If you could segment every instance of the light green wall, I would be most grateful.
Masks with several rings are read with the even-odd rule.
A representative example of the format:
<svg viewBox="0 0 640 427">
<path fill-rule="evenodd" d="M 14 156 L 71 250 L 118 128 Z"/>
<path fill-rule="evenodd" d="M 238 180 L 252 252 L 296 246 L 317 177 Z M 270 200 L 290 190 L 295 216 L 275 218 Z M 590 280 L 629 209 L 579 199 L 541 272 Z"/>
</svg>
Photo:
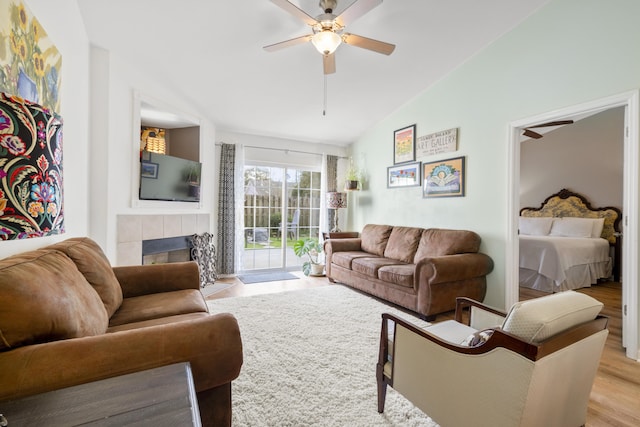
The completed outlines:
<svg viewBox="0 0 640 427">
<path fill-rule="evenodd" d="M 505 254 L 507 237 L 508 161 L 508 124 L 516 120 L 640 88 L 640 26 L 637 21 L 640 14 L 640 0 L 553 0 L 522 24 L 464 64 L 373 128 L 352 145 L 354 157 L 361 158 L 368 177 L 364 190 L 357 194 L 357 202 L 350 205 L 350 228 L 360 229 L 367 223 L 383 223 L 414 226 L 460 228 L 472 229 L 483 237 L 482 250 L 495 260 L 495 269 L 489 278 L 487 302 L 497 306 L 504 306 Z M 463 155 L 467 157 L 466 198 L 422 199 L 420 188 L 386 189 L 386 169 L 393 164 L 392 137 L 394 129 L 417 123 L 417 136 L 459 127 L 459 148 L 457 152 L 420 159 L 430 161 Z"/>
</svg>

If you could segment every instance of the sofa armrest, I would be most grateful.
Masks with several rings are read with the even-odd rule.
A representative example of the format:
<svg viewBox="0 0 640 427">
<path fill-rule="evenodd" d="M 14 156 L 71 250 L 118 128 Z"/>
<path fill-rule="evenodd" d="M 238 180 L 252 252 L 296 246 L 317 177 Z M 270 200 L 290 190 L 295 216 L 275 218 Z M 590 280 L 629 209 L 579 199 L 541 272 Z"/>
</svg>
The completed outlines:
<svg viewBox="0 0 640 427">
<path fill-rule="evenodd" d="M 344 239 L 329 239 L 325 241 L 323 247 L 325 255 L 325 272 L 329 280 L 333 282 L 331 271 L 332 256 L 335 252 L 358 251 L 362 250 L 361 247 L 361 238 L 346 238 Z"/>
<path fill-rule="evenodd" d="M 113 267 L 113 270 L 122 288 L 123 296 L 125 298 L 157 293 L 188 289 L 200 289 L 200 281 L 198 264 L 194 261 L 186 262 L 159 264 L 144 265 L 140 266 L 127 266 Z"/>
<path fill-rule="evenodd" d="M 243 360 L 242 345 L 239 328 L 235 317 L 227 312 L 190 320 L 88 337 L 63 340 L 23 347 L 0 354 L 0 401 L 17 398 L 181 362 L 190 362 L 196 388 L 198 392 L 229 383 L 238 376 Z"/>
<path fill-rule="evenodd" d="M 416 285 L 424 282 L 431 284 L 451 282 L 472 278 L 486 276 L 493 270 L 493 262 L 491 258 L 485 254 L 481 253 L 466 253 L 460 254 L 448 255 L 422 259 L 416 265 L 416 273 L 414 278 Z"/>
<path fill-rule="evenodd" d="M 357 251 L 361 251 L 361 238 L 345 238 L 343 239 L 329 239 L 324 242 L 324 247 L 325 253 L 332 252 Z"/>
</svg>

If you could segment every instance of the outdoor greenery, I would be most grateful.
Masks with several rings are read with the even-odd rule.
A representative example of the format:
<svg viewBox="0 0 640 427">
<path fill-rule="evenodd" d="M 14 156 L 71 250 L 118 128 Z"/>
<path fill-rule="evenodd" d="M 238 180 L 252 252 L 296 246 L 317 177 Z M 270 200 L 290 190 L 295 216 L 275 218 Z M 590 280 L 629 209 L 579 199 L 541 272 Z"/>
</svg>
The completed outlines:
<svg viewBox="0 0 640 427">
<path fill-rule="evenodd" d="M 282 248 L 282 240 L 279 236 L 275 238 L 270 238 L 267 245 L 271 248 Z M 265 249 L 265 244 L 263 243 L 245 242 L 245 249 Z M 287 242 L 287 247 L 293 248 L 295 241 L 288 239 Z"/>
</svg>

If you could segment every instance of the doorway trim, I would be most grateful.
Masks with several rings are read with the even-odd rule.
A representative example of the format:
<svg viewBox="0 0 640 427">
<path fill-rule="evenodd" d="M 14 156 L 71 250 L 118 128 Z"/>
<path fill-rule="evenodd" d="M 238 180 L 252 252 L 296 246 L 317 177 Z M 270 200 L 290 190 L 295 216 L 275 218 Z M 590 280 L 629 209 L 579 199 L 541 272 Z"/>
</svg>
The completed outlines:
<svg viewBox="0 0 640 427">
<path fill-rule="evenodd" d="M 622 227 L 623 233 L 622 282 L 629 285 L 623 287 L 623 311 L 622 315 L 623 345 L 626 349 L 626 356 L 635 360 L 640 360 L 640 354 L 638 350 L 638 249 L 639 238 L 638 223 L 640 151 L 640 114 L 639 91 L 635 90 L 518 120 L 509 124 L 508 149 L 509 154 L 507 203 L 508 207 L 506 252 L 505 261 L 505 278 L 507 284 L 505 288 L 505 307 L 509 307 L 519 300 L 519 259 L 518 226 L 520 182 L 520 154 L 521 133 L 524 128 L 549 121 L 562 120 L 585 114 L 595 113 L 613 108 L 625 106 L 623 196 L 623 216 Z"/>
</svg>

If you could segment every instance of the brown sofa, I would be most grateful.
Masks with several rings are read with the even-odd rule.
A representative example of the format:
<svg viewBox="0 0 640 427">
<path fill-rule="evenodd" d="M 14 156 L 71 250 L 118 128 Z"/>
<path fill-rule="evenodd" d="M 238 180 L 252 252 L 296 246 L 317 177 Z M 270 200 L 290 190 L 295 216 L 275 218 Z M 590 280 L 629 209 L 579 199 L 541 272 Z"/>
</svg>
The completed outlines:
<svg viewBox="0 0 640 427">
<path fill-rule="evenodd" d="M 425 319 L 433 320 L 437 314 L 455 309 L 456 297 L 465 296 L 481 302 L 486 294 L 486 275 L 493 270 L 493 261 L 488 255 L 478 252 L 481 239 L 475 232 L 463 230 L 431 229 L 369 224 L 364 227 L 359 238 L 341 239 L 330 239 L 325 242 L 326 274 L 330 281 L 345 284 L 415 312 Z"/>
<path fill-rule="evenodd" d="M 180 362 L 190 362 L 203 426 L 231 426 L 231 381 L 238 377 L 243 360 L 241 337 L 236 319 L 229 313 L 211 315 L 199 288 L 199 274 L 197 264 L 193 262 L 111 268 L 108 260 L 98 245 L 88 238 L 73 238 L 45 248 L 16 255 L 0 260 L 0 402 L 39 393 Z"/>
</svg>

